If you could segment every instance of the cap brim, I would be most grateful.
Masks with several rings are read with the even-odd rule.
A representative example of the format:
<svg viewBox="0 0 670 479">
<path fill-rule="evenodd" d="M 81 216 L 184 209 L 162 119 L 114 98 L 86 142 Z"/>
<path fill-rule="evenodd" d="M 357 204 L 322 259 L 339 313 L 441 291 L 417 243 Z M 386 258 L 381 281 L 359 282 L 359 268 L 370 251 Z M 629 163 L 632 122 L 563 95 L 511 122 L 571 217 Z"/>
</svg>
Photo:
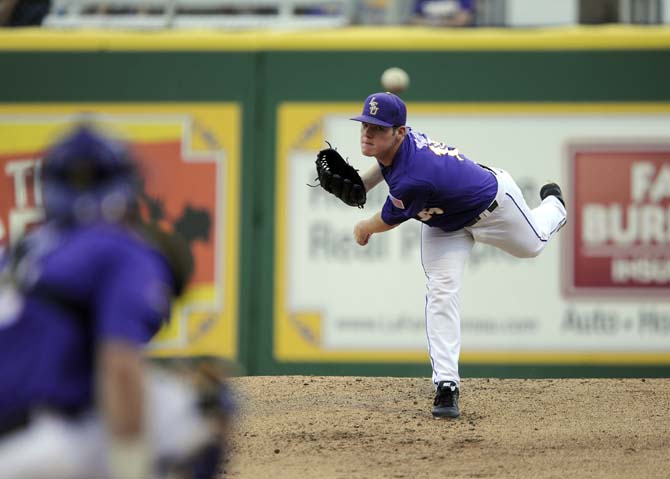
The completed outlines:
<svg viewBox="0 0 670 479">
<path fill-rule="evenodd" d="M 381 120 L 372 116 L 364 115 L 360 115 L 349 119 L 352 120 L 372 124 L 385 127 L 393 127 L 393 125 L 387 122 Z"/>
</svg>

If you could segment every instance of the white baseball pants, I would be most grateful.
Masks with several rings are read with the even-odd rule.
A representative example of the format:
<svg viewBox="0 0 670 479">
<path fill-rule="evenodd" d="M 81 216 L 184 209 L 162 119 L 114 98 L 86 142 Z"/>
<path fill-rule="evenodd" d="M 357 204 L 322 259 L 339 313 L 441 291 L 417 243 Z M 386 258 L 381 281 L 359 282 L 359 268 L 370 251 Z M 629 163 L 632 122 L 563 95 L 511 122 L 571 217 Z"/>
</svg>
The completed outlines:
<svg viewBox="0 0 670 479">
<path fill-rule="evenodd" d="M 27 428 L 0 439 L 0 479 L 34 479 L 38 478 L 59 479 L 127 479 L 123 478 L 110 478 L 107 465 L 107 434 L 102 419 L 93 411 L 76 420 L 72 420 L 49 412 L 37 412 Z M 146 430 L 153 458 L 180 460 L 186 458 L 213 439 L 215 431 L 214 425 L 197 410 L 197 396 L 192 386 L 176 375 L 159 370 L 150 370 L 147 380 L 146 410 L 148 414 Z M 164 479 L 164 475 L 157 470 L 154 476 L 140 479 Z"/>
<path fill-rule="evenodd" d="M 490 244 L 518 258 L 529 258 L 537 256 L 544 248 L 550 239 L 566 222 L 566 209 L 556 197 L 548 196 L 535 210 L 529 208 L 517 184 L 505 170 L 493 169 L 498 180 L 497 207 L 493 212 L 484 211 L 482 218 L 475 225 L 453 232 L 446 232 L 438 228 L 422 225 L 421 258 L 427 281 L 425 312 L 429 353 L 433 371 L 432 377 L 434 384 L 444 381 L 453 381 L 460 386 L 458 367 L 461 342 L 459 295 L 464 268 L 475 242 Z"/>
</svg>

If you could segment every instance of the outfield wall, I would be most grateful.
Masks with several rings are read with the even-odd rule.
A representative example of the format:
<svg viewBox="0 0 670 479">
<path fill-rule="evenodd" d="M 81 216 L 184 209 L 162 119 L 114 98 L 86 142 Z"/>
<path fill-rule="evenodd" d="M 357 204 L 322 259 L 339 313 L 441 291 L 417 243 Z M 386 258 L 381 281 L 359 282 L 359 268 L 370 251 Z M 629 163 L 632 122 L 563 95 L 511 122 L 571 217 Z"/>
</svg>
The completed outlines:
<svg viewBox="0 0 670 479">
<path fill-rule="evenodd" d="M 151 347 L 157 355 L 214 354 L 237 361 L 248 374 L 330 374 L 429 375 L 423 319 L 424 283 L 418 248 L 418 222 L 410 222 L 359 249 L 350 237 L 353 224 L 383 203 L 385 191 L 375 191 L 364 211 L 346 208 L 331 197 L 304 185 L 312 181 L 314 154 L 328 139 L 361 170 L 371 162 L 358 154 L 358 124 L 348 121 L 368 93 L 380 90 L 379 76 L 387 66 L 400 66 L 411 74 L 411 86 L 404 94 L 412 126 L 461 149 L 474 160 L 510 170 L 534 206 L 540 184 L 553 178 L 565 186 L 571 222 L 537 260 L 515 260 L 481 244 L 475 248 L 463 285 L 463 375 L 529 376 L 612 375 L 670 375 L 670 84 L 670 29 L 617 26 L 543 30 L 348 29 L 315 33 L 98 32 L 0 31 L 0 244 L 7 243 L 40 218 L 39 163 L 44 146 L 83 111 L 95 115 L 107 127 L 129 138 L 141 154 L 147 177 L 145 200 L 147 211 L 168 228 L 186 225 L 197 264 L 195 283 L 176 307 L 172 322 Z"/>
</svg>

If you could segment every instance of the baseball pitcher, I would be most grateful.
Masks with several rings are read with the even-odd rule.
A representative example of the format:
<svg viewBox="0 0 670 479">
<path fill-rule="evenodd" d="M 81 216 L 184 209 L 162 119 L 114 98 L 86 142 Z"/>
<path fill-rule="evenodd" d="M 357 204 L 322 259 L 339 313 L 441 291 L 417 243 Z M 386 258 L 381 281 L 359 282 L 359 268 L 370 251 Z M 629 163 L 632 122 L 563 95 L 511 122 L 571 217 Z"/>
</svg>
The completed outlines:
<svg viewBox="0 0 670 479">
<path fill-rule="evenodd" d="M 357 243 L 362 246 L 368 244 L 372 235 L 390 230 L 410 219 L 422 222 L 421 245 L 422 261 L 427 280 L 426 320 L 429 352 L 433 371 L 432 377 L 436 390 L 432 413 L 435 418 L 453 418 L 459 415 L 460 378 L 458 368 L 461 340 L 459 304 L 459 293 L 464 267 L 475 242 L 490 244 L 518 258 L 530 258 L 539 255 L 550 240 L 566 222 L 566 210 L 560 187 L 554 183 L 545 184 L 540 191 L 541 204 L 536 209 L 530 209 L 512 177 L 504 170 L 475 163 L 454 147 L 433 140 L 406 125 L 406 106 L 398 96 L 387 92 L 370 94 L 364 102 L 362 114 L 351 119 L 361 123 L 360 142 L 362 155 L 376 158 L 375 164 L 360 177 L 340 173 L 334 183 L 329 168 L 324 168 L 320 159 L 333 155 L 320 152 L 317 158 L 317 172 L 322 187 L 349 205 L 359 205 L 365 202 L 365 194 L 383 180 L 389 185 L 389 195 L 381 211 L 355 225 L 353 233 Z M 353 189 L 338 187 L 346 182 L 364 185 L 365 193 L 352 198 Z"/>
</svg>

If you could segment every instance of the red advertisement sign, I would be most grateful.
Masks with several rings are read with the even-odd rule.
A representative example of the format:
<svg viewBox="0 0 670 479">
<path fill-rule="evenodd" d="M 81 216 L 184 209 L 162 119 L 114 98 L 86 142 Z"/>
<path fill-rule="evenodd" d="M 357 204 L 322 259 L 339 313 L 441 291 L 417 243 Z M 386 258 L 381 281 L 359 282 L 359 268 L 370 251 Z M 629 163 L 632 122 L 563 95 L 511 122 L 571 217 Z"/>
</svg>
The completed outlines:
<svg viewBox="0 0 670 479">
<path fill-rule="evenodd" d="M 623 297 L 649 295 L 662 295 L 670 300 L 670 146 L 630 145 L 607 145 L 603 146 L 579 146 L 571 149 L 570 168 L 572 196 L 569 200 L 571 231 L 567 254 L 566 294 L 571 295 L 614 295 Z"/>
<path fill-rule="evenodd" d="M 189 161 L 183 157 L 181 140 L 155 142 L 137 142 L 132 145 L 139 161 L 144 180 L 140 196 L 140 204 L 144 220 L 157 223 L 166 231 L 178 231 L 188 242 L 194 258 L 195 268 L 192 284 L 212 284 L 215 279 L 215 236 L 217 229 L 217 167 L 213 158 L 206 161 Z M 19 238 L 29 229 L 43 220 L 43 211 L 41 198 L 40 173 L 43 151 L 11 153 L 0 155 L 0 247 L 6 246 Z"/>
<path fill-rule="evenodd" d="M 0 248 L 18 240 L 29 229 L 43 220 L 43 214 L 40 190 L 40 177 L 39 172 L 43 155 L 41 151 L 0 155 Z"/>
</svg>

